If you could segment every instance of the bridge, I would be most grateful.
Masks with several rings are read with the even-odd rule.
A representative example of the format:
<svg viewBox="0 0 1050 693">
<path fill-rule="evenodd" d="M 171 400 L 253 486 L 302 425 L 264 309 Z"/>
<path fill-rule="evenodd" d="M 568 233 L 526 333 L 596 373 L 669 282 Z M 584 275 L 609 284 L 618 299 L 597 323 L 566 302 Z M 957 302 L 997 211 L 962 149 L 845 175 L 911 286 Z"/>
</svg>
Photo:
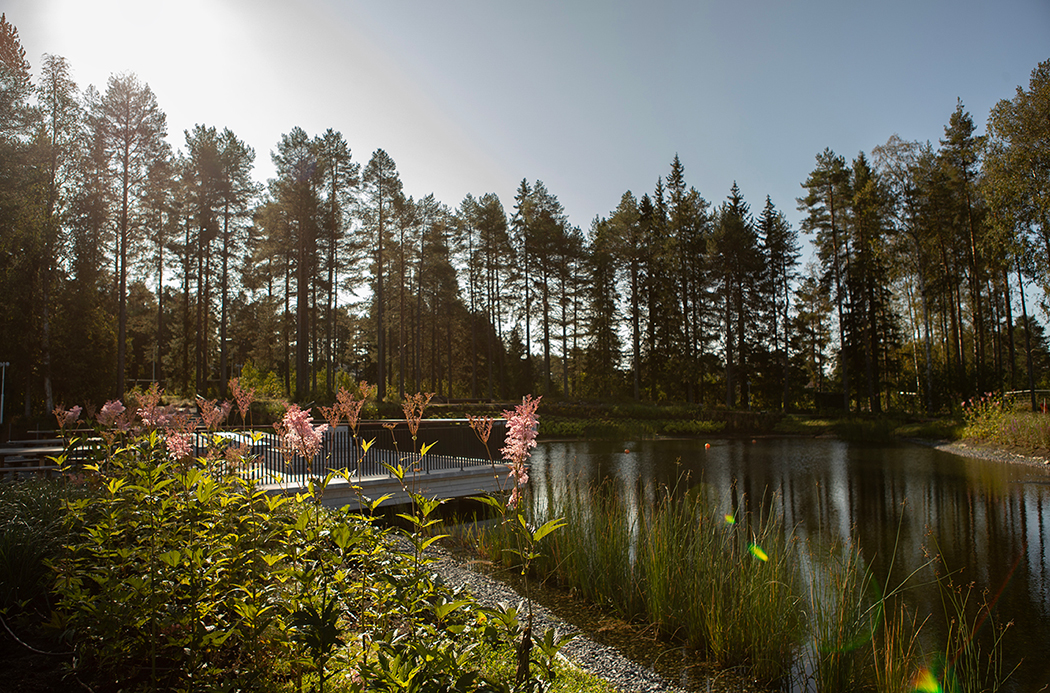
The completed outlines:
<svg viewBox="0 0 1050 693">
<path fill-rule="evenodd" d="M 507 488 L 509 471 L 498 450 L 505 436 L 505 419 L 494 420 L 488 448 L 479 440 L 466 419 L 428 419 L 420 422 L 416 440 L 412 439 L 405 421 L 363 421 L 355 434 L 345 425 L 325 431 L 321 450 L 310 460 L 283 452 L 274 429 L 225 429 L 217 433 L 198 431 L 195 436 L 195 456 L 203 456 L 213 436 L 219 436 L 231 447 L 246 446 L 250 464 L 237 472 L 256 481 L 266 492 L 291 494 L 304 492 L 310 480 L 326 476 L 330 471 L 343 472 L 334 477 L 321 496 L 322 503 L 331 507 L 349 506 L 357 510 L 361 497 L 373 500 L 390 494 L 383 507 L 410 503 L 410 497 L 390 467 L 404 469 L 404 486 L 427 497 L 458 498 L 500 491 Z M 47 456 L 59 455 L 64 446 L 60 439 L 14 441 L 11 446 L 0 447 L 0 477 L 58 473 L 58 468 Z M 424 444 L 429 447 L 424 455 L 418 454 Z M 225 461 L 219 461 L 221 471 L 235 471 L 223 467 Z"/>
<path fill-rule="evenodd" d="M 249 473 L 270 493 L 301 493 L 311 478 L 323 477 L 330 471 L 337 471 L 320 498 L 325 506 L 360 508 L 359 497 L 373 500 L 385 495 L 391 496 L 381 506 L 390 506 L 410 503 L 409 490 L 428 497 L 461 498 L 507 489 L 508 466 L 502 462 L 498 449 L 504 437 L 505 420 L 494 420 L 488 449 L 477 437 L 467 419 L 422 420 L 414 442 L 404 422 L 363 421 L 355 436 L 346 425 L 325 432 L 321 450 L 310 460 L 281 451 L 277 436 L 271 432 L 256 433 L 251 443 L 256 461 Z M 404 469 L 403 479 L 398 479 L 390 468 Z M 426 454 L 419 454 L 423 445 L 428 446 Z"/>
</svg>

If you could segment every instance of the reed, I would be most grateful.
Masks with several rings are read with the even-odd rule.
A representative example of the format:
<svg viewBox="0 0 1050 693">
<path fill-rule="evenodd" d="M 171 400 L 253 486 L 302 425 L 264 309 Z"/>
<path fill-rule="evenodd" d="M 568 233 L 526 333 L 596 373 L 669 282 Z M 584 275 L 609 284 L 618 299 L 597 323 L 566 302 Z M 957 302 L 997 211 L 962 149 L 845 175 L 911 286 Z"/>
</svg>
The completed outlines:
<svg viewBox="0 0 1050 693">
<path fill-rule="evenodd" d="M 861 690 L 887 692 L 913 689 L 919 676 L 928 675 L 931 659 L 920 647 L 919 634 L 925 622 L 917 622 L 901 598 L 916 573 L 894 586 L 879 583 L 856 543 L 830 545 L 814 540 L 802 541 L 785 525 L 776 498 L 759 504 L 767 512 L 724 514 L 721 503 L 698 484 L 687 492 L 664 487 L 627 495 L 608 481 L 589 491 L 580 483 L 571 483 L 556 496 L 549 490 L 531 508 L 530 522 L 539 524 L 547 515 L 563 517 L 567 525 L 552 537 L 547 554 L 533 565 L 538 574 L 625 618 L 654 624 L 667 639 L 698 649 L 716 666 L 747 669 L 749 676 L 768 685 L 824 693 Z M 969 677 L 979 661 L 984 681 L 1002 681 L 1002 672 L 995 669 L 1000 652 L 977 653 L 975 642 L 959 636 L 975 629 L 974 601 L 957 590 L 945 592 L 947 619 L 970 625 L 951 632 L 935 676 L 942 682 Z M 487 556 L 509 565 L 511 535 L 498 524 L 475 528 L 471 538 Z"/>
<path fill-rule="evenodd" d="M 535 565 L 537 573 L 626 618 L 643 620 L 656 625 L 664 635 L 706 652 L 711 660 L 723 666 L 745 665 L 755 677 L 771 683 L 789 676 L 804 622 L 797 584 L 795 544 L 776 517 L 731 517 L 732 523 L 702 491 L 681 496 L 673 488 L 640 495 L 657 497 L 654 503 L 633 505 L 608 484 L 584 493 L 577 483 L 556 499 L 548 495 L 539 505 L 545 515 L 564 517 L 567 525 L 552 539 L 549 556 Z M 490 558 L 507 564 L 509 534 L 500 525 L 474 529 L 477 546 Z M 533 524 L 544 518 L 532 516 Z"/>
<path fill-rule="evenodd" d="M 804 656 L 818 691 L 845 691 L 857 683 L 871 680 L 874 676 L 871 644 L 881 625 L 885 601 L 879 593 L 871 572 L 865 567 L 861 553 L 852 546 L 838 546 L 822 551 L 819 557 L 811 555 L 808 562 L 811 572 L 807 579 L 812 640 Z"/>
</svg>

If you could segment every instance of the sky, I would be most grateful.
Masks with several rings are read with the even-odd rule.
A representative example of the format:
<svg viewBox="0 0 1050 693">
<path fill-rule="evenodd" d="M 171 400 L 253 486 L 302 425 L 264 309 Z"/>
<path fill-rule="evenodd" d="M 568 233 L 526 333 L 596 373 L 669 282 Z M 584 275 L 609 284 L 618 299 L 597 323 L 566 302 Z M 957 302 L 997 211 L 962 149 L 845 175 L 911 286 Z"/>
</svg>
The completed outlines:
<svg viewBox="0 0 1050 693">
<path fill-rule="evenodd" d="M 381 147 L 396 162 L 406 193 L 419 198 L 429 193 L 454 209 L 467 194 L 497 193 L 509 214 L 519 182 L 540 180 L 562 202 L 572 224 L 588 231 L 594 218 L 611 214 L 624 192 L 651 193 L 678 154 L 688 183 L 715 205 L 724 200 L 735 181 L 757 215 L 768 196 L 798 229 L 801 185 L 826 147 L 849 159 L 897 136 L 937 144 L 959 98 L 982 132 L 991 106 L 1027 86 L 1033 67 L 1050 57 L 1050 0 L 711 0 L 630 2 L 626 0 L 179 0 L 5 0 L 3 12 L 17 30 L 35 73 L 45 52 L 67 58 L 78 86 L 104 90 L 110 75 L 131 71 L 151 87 L 167 117 L 170 143 L 183 149 L 185 131 L 198 124 L 230 129 L 256 151 L 256 178 L 264 182 L 275 173 L 270 156 L 282 134 L 297 126 L 316 136 L 330 128 L 341 132 L 362 166 Z"/>
</svg>

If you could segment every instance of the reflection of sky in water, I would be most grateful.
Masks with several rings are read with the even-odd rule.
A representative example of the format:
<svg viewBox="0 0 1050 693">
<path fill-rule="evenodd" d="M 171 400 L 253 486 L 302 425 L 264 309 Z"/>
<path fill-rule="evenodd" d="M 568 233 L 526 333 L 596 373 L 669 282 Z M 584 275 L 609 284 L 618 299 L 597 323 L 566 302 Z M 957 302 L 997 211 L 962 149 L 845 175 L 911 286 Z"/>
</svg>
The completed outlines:
<svg viewBox="0 0 1050 693">
<path fill-rule="evenodd" d="M 990 600 L 1000 593 L 993 615 L 1000 623 L 1015 621 L 1006 639 L 1010 667 L 1022 655 L 1027 661 L 1008 683 L 1006 690 L 1030 691 L 1050 681 L 1050 659 L 1043 654 L 1050 639 L 1050 568 L 1047 564 L 1047 545 L 1050 532 L 1050 476 L 1045 469 L 965 459 L 917 446 L 870 446 L 820 439 L 761 439 L 754 441 L 712 441 L 710 449 L 697 440 L 541 442 L 532 457 L 533 499 L 543 509 L 547 492 L 559 499 L 570 481 L 579 480 L 584 487 L 605 481 L 614 485 L 624 501 L 635 527 L 639 505 L 652 503 L 663 491 L 703 483 L 717 503 L 719 516 L 767 508 L 774 501 L 799 538 L 844 541 L 854 535 L 883 589 L 890 589 L 915 572 L 919 582 L 932 582 L 934 574 L 926 565 L 930 555 L 939 554 L 959 585 L 974 582 L 978 592 L 986 590 Z M 935 586 L 909 589 L 906 598 L 918 614 L 943 615 L 942 598 Z M 803 572 L 820 571 L 804 559 Z"/>
</svg>

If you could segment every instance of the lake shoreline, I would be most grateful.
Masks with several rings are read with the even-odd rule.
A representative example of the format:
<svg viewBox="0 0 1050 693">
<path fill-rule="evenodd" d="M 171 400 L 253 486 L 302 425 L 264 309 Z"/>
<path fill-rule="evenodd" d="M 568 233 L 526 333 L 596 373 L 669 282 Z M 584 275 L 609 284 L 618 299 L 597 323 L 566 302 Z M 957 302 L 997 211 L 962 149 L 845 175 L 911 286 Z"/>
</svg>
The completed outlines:
<svg viewBox="0 0 1050 693">
<path fill-rule="evenodd" d="M 971 441 L 954 441 L 913 438 L 905 438 L 907 442 L 929 447 L 951 454 L 965 457 L 1012 464 L 1020 464 L 1042 468 L 1050 466 L 1050 451 L 1031 450 L 1027 449 L 1015 451 L 997 446 Z"/>
</svg>

